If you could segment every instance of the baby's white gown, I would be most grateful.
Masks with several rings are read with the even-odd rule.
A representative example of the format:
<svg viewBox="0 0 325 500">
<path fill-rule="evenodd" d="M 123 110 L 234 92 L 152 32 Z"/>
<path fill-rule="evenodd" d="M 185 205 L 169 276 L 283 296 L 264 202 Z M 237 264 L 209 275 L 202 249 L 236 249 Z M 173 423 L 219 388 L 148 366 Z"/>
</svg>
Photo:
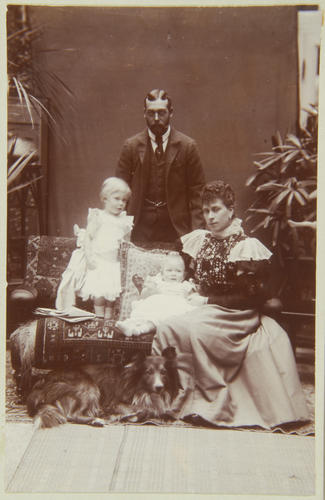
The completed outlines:
<svg viewBox="0 0 325 500">
<path fill-rule="evenodd" d="M 154 277 L 148 278 L 155 283 L 157 287 L 157 293 L 150 296 L 144 299 L 141 299 L 132 303 L 132 310 L 130 318 L 137 321 L 141 324 L 142 321 L 149 320 L 153 322 L 157 326 L 159 322 L 171 316 L 182 314 L 193 310 L 195 307 L 188 302 L 187 298 L 190 293 L 194 291 L 194 285 L 188 281 L 178 282 L 165 282 L 160 273 Z"/>
</svg>

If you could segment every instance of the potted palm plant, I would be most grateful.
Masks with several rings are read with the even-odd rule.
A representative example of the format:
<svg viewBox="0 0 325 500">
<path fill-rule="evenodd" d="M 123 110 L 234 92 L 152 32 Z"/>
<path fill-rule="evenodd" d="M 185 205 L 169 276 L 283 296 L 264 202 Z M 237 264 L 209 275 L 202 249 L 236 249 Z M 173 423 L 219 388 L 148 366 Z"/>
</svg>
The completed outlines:
<svg viewBox="0 0 325 500">
<path fill-rule="evenodd" d="M 7 173 L 8 195 L 8 282 L 18 279 L 24 268 L 24 247 L 26 237 L 30 234 L 46 234 L 46 202 L 47 196 L 46 163 L 46 142 L 47 128 L 51 129 L 56 136 L 64 140 L 62 115 L 61 111 L 67 98 L 71 101 L 73 94 L 57 75 L 41 66 L 35 56 L 35 42 L 40 40 L 42 33 L 41 27 L 33 27 L 29 18 L 29 8 L 25 5 L 9 5 L 7 9 L 7 54 L 8 98 L 8 158 Z"/>
<path fill-rule="evenodd" d="M 311 106 L 308 110 L 308 118 L 306 127 L 299 130 L 297 134 L 290 133 L 283 139 L 279 132 L 272 138 L 272 151 L 258 154 L 259 159 L 253 162 L 256 168 L 255 173 L 247 180 L 246 185 L 254 189 L 254 200 L 247 212 L 246 220 L 252 233 L 259 232 L 262 238 L 271 246 L 280 267 L 282 279 L 279 285 L 278 292 L 283 299 L 287 307 L 300 310 L 310 310 L 314 307 L 315 249 L 316 206 L 317 166 L 318 110 L 316 106 Z"/>
<path fill-rule="evenodd" d="M 74 95 L 64 82 L 54 73 L 47 70 L 39 61 L 37 47 L 41 42 L 42 28 L 33 26 L 30 20 L 30 11 L 27 5 L 7 5 L 7 28 L 8 128 L 7 198 L 8 208 L 7 231 L 7 279 L 8 283 L 7 322 L 8 333 L 17 326 L 17 321 L 29 318 L 35 290 L 18 290 L 25 272 L 26 246 L 27 237 L 33 234 L 47 234 L 47 133 L 48 128 L 59 139 L 65 141 L 64 124 L 62 110 L 68 106 L 72 110 Z M 24 298 L 22 302 L 16 303 L 17 297 Z M 14 300 L 11 294 L 13 290 L 17 292 Z"/>
<path fill-rule="evenodd" d="M 33 27 L 30 22 L 28 5 L 9 5 L 7 9 L 7 53 L 8 95 L 9 101 L 17 101 L 26 108 L 26 115 L 33 127 L 34 123 L 34 115 L 40 116 L 43 111 L 48 121 L 48 125 L 59 135 L 62 124 L 62 115 L 61 110 L 65 104 L 65 98 L 69 98 L 69 105 L 74 96 L 69 87 L 54 73 L 45 69 L 38 61 L 35 55 L 35 43 L 41 39 L 42 33 L 42 27 Z"/>
</svg>

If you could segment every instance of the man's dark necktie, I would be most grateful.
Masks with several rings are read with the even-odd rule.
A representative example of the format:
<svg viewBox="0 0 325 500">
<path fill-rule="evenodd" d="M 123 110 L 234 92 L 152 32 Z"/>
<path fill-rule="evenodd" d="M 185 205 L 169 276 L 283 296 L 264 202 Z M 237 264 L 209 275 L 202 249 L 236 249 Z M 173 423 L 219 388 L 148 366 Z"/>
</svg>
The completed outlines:
<svg viewBox="0 0 325 500">
<path fill-rule="evenodd" d="M 160 160 L 162 157 L 164 152 L 163 149 L 162 136 L 160 136 L 156 135 L 156 139 L 157 147 L 155 151 L 155 153 L 157 160 Z"/>
</svg>

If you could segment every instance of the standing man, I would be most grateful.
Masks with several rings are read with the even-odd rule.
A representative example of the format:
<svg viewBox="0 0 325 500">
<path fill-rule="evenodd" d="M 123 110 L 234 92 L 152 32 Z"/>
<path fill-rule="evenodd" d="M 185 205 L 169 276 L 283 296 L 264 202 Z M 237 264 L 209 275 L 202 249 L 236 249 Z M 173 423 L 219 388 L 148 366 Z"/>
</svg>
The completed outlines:
<svg viewBox="0 0 325 500">
<path fill-rule="evenodd" d="M 128 213 L 134 216 L 134 228 L 132 234 L 132 242 L 173 242 L 180 236 L 196 228 L 205 227 L 201 211 L 200 192 L 205 182 L 205 179 L 197 147 L 194 140 L 171 127 L 170 120 L 173 114 L 171 99 L 164 90 L 155 89 L 148 93 L 144 101 L 144 117 L 148 128 L 136 135 L 126 140 L 123 147 L 116 172 L 116 176 L 123 178 L 129 185 L 133 193 L 128 204 Z"/>
</svg>

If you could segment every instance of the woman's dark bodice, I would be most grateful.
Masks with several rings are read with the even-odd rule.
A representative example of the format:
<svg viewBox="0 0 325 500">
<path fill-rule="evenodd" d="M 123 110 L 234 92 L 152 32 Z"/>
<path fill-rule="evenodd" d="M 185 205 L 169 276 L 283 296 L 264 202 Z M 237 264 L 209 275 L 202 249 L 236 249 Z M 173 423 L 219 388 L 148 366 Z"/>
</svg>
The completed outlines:
<svg viewBox="0 0 325 500">
<path fill-rule="evenodd" d="M 235 234 L 223 239 L 217 239 L 210 234 L 207 234 L 197 255 L 194 265 L 194 278 L 197 285 L 199 285 L 200 291 L 203 295 L 218 294 L 236 292 L 238 287 L 236 274 L 237 268 L 236 264 L 232 262 L 228 262 L 228 257 L 231 250 L 238 242 L 248 237 L 244 234 Z"/>
</svg>

